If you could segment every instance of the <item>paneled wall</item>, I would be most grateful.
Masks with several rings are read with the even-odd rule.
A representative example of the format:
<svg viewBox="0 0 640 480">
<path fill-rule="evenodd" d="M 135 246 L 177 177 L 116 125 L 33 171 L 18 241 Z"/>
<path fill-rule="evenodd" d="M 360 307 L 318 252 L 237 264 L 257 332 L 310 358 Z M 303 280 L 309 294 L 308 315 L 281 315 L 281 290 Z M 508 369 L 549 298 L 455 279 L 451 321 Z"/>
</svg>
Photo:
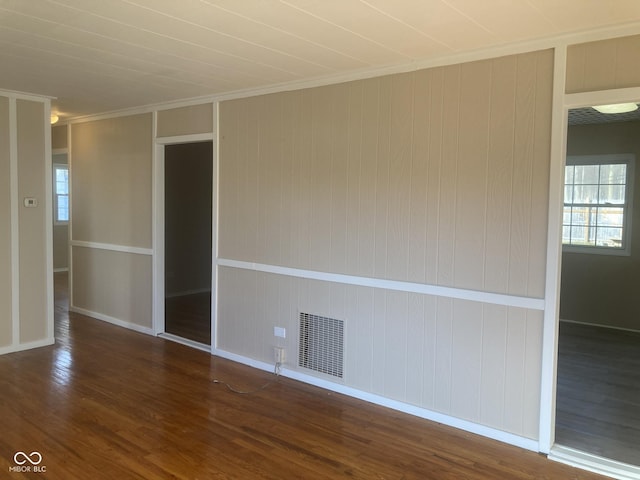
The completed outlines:
<svg viewBox="0 0 640 480">
<path fill-rule="evenodd" d="M 345 319 L 346 385 L 534 439 L 538 428 L 542 316 L 541 310 L 398 291 L 303 278 L 319 273 L 347 275 L 369 286 L 368 279 L 388 280 L 540 299 L 544 293 L 553 52 L 543 51 L 317 88 L 222 102 L 220 106 L 219 255 L 222 265 L 219 272 L 218 348 L 261 361 L 272 362 L 273 326 L 287 327 L 288 367 L 296 369 L 297 317 L 299 311 Z M 264 271 L 291 268 L 299 278 Z"/>
<path fill-rule="evenodd" d="M 0 92 L 0 223 L 3 227 L 0 232 L 0 354 L 53 343 L 53 316 L 51 266 L 51 230 L 50 167 L 50 138 L 45 129 L 48 118 L 48 99 Z M 25 199 L 33 199 L 28 207 L 25 203 Z"/>
<path fill-rule="evenodd" d="M 151 330 L 152 238 L 152 114 L 136 115 L 72 124 L 71 143 L 71 183 L 72 309 L 147 331 Z"/>
<path fill-rule="evenodd" d="M 576 93 L 621 88 L 636 87 L 640 85 L 640 65 L 637 60 L 640 49 L 640 35 L 636 35 L 573 45 L 569 47 L 567 53 L 566 93 Z"/>
</svg>

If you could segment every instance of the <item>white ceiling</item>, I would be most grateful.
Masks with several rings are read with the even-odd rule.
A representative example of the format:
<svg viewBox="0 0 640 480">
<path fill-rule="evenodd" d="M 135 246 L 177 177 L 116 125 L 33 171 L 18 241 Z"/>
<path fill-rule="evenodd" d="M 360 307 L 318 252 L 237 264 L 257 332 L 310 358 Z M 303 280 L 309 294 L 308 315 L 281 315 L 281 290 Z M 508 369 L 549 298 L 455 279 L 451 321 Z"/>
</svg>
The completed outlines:
<svg viewBox="0 0 640 480">
<path fill-rule="evenodd" d="M 0 0 L 0 89 L 54 96 L 53 109 L 68 117 L 317 78 L 385 66 L 405 64 L 495 46 L 640 21 L 640 0 Z"/>
</svg>

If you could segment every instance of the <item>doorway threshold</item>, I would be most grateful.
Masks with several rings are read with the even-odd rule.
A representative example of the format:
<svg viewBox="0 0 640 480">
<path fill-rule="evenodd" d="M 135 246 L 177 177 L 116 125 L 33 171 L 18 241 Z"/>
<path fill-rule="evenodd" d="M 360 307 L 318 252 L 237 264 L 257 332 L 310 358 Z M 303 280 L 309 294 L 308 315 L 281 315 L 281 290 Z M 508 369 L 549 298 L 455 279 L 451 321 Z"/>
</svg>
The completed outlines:
<svg viewBox="0 0 640 480">
<path fill-rule="evenodd" d="M 640 476 L 640 466 L 631 465 L 577 450 L 571 448 L 558 445 L 554 445 L 549 453 L 548 458 L 552 460 L 620 480 L 637 480 Z"/>
<path fill-rule="evenodd" d="M 211 354 L 211 346 L 209 345 L 198 342 L 165 332 L 158 334 L 158 337 L 171 341 L 185 345 L 196 349 L 204 351 Z"/>
</svg>

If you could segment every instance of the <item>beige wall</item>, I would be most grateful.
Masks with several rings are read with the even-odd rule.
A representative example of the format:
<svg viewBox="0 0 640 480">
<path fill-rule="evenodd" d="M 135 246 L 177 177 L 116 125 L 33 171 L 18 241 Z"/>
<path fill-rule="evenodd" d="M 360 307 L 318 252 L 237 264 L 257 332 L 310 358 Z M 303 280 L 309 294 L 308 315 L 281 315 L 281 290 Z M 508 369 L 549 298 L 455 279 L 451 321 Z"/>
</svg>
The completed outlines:
<svg viewBox="0 0 640 480">
<path fill-rule="evenodd" d="M 105 243 L 133 247 L 151 248 L 151 236 L 152 133 L 151 126 L 151 113 L 82 123 L 72 125 L 72 213 L 73 217 L 72 240 Z"/>
<path fill-rule="evenodd" d="M 116 320 L 125 324 L 151 329 L 152 325 L 151 307 L 152 265 L 151 256 L 75 246 L 72 250 L 74 308 L 98 314 L 98 316 Z"/>
<path fill-rule="evenodd" d="M 45 133 L 46 101 L 26 99 L 24 95 L 17 99 L 9 94 L 4 96 L 0 93 L 0 221 L 3 226 L 0 236 L 0 351 L 3 353 L 52 343 L 53 306 L 50 302 L 52 283 L 48 280 L 50 244 L 47 209 L 51 209 L 51 200 L 47 195 L 46 177 L 50 165 L 48 137 Z M 37 206 L 26 208 L 23 203 L 25 197 L 36 198 Z M 12 103 L 15 109 L 15 118 L 12 113 Z"/>
<path fill-rule="evenodd" d="M 213 116 L 213 103 L 205 104 L 162 110 L 157 113 L 157 137 L 164 137 L 205 133 L 210 133 L 214 131 Z"/>
<path fill-rule="evenodd" d="M 20 201 L 26 197 L 35 197 L 38 201 L 37 208 L 27 208 L 20 204 L 19 230 L 20 246 L 19 252 L 20 272 L 20 342 L 33 342 L 47 337 L 47 323 L 42 320 L 47 318 L 47 279 L 46 232 L 46 218 L 45 209 L 50 207 L 50 202 L 45 195 L 45 169 L 50 167 L 50 161 L 46 158 L 44 124 L 44 103 L 17 99 L 18 194 Z"/>
<path fill-rule="evenodd" d="M 71 163 L 72 237 L 72 308 L 79 308 L 95 314 L 146 328 L 151 326 L 151 286 L 152 282 L 151 255 L 135 249 L 151 249 L 152 245 L 152 114 L 142 114 L 75 124 L 71 125 L 72 133 Z M 84 242 L 78 246 L 74 242 Z"/>
<path fill-rule="evenodd" d="M 0 229 L 0 348 L 12 344 L 12 272 L 11 259 L 11 221 L 12 217 L 11 210 L 10 154 L 9 131 L 9 98 L 0 96 L 0 225 L 3 225 Z"/>
<path fill-rule="evenodd" d="M 224 102 L 220 105 L 220 256 L 225 258 L 379 278 L 411 281 L 504 293 L 542 297 L 544 289 L 551 93 L 552 55 L 549 51 L 299 91 Z"/>
<path fill-rule="evenodd" d="M 621 256 L 569 253 L 563 253 L 560 313 L 561 318 L 576 321 L 640 330 L 640 298 L 637 293 L 640 282 L 640 192 L 640 165 L 636 164 L 640 156 L 640 122 L 622 122 L 602 125 L 580 125 L 569 127 L 567 155 L 584 155 L 632 153 L 636 156 L 635 175 L 635 185 L 630 256 Z"/>
<path fill-rule="evenodd" d="M 68 125 L 57 125 L 52 127 L 51 131 L 52 141 L 52 149 L 68 149 Z"/>
<path fill-rule="evenodd" d="M 640 35 L 630 36 L 569 46 L 567 53 L 566 93 L 574 93 L 640 86 L 640 64 L 637 60 L 640 49 Z"/>
<path fill-rule="evenodd" d="M 552 52 L 545 51 L 305 90 L 223 102 L 220 106 L 219 257 L 226 259 L 326 272 L 413 282 L 541 298 L 544 291 L 549 170 Z M 219 279 L 218 347 L 265 362 L 272 362 L 273 326 L 286 326 L 293 335 L 287 339 L 288 367 L 296 368 L 297 311 L 346 318 L 346 385 L 535 439 L 538 427 L 542 318 L 540 311 L 291 278 L 222 267 Z"/>
</svg>

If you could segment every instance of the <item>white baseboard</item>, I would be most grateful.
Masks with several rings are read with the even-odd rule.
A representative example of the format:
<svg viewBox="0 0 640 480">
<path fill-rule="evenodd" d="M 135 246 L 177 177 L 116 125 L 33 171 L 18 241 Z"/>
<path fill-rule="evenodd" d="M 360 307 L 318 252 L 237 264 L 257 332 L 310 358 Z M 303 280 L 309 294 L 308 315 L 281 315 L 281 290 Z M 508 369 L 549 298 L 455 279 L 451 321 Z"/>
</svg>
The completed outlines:
<svg viewBox="0 0 640 480">
<path fill-rule="evenodd" d="M 0 355 L 22 351 L 52 345 L 56 342 L 54 337 L 50 337 L 41 340 L 2 347 L 0 347 Z"/>
<path fill-rule="evenodd" d="M 560 322 L 569 323 L 580 325 L 595 327 L 605 328 L 613 330 L 635 333 L 640 333 L 640 330 L 636 329 L 632 329 L 620 327 L 609 325 L 598 324 L 566 319 L 560 319 Z"/>
<path fill-rule="evenodd" d="M 538 441 L 513 434 L 430 410 L 405 403 L 312 376 L 289 368 L 284 365 L 280 372 L 282 376 L 316 386 L 398 411 L 412 415 L 496 440 L 528 450 L 539 452 L 539 446 Z M 214 355 L 265 371 L 274 371 L 274 365 L 215 348 L 211 351 Z"/>
<path fill-rule="evenodd" d="M 580 451 L 571 448 L 556 445 L 552 447 L 548 459 L 555 461 L 620 480 L 637 480 L 640 476 L 640 467 L 619 462 Z"/>
<path fill-rule="evenodd" d="M 96 312 L 95 312 L 78 307 L 74 306 L 70 306 L 68 311 L 77 313 L 97 319 L 103 321 L 138 332 L 150 335 L 154 335 L 153 329 L 150 327 L 146 327 L 112 317 Z"/>
</svg>

